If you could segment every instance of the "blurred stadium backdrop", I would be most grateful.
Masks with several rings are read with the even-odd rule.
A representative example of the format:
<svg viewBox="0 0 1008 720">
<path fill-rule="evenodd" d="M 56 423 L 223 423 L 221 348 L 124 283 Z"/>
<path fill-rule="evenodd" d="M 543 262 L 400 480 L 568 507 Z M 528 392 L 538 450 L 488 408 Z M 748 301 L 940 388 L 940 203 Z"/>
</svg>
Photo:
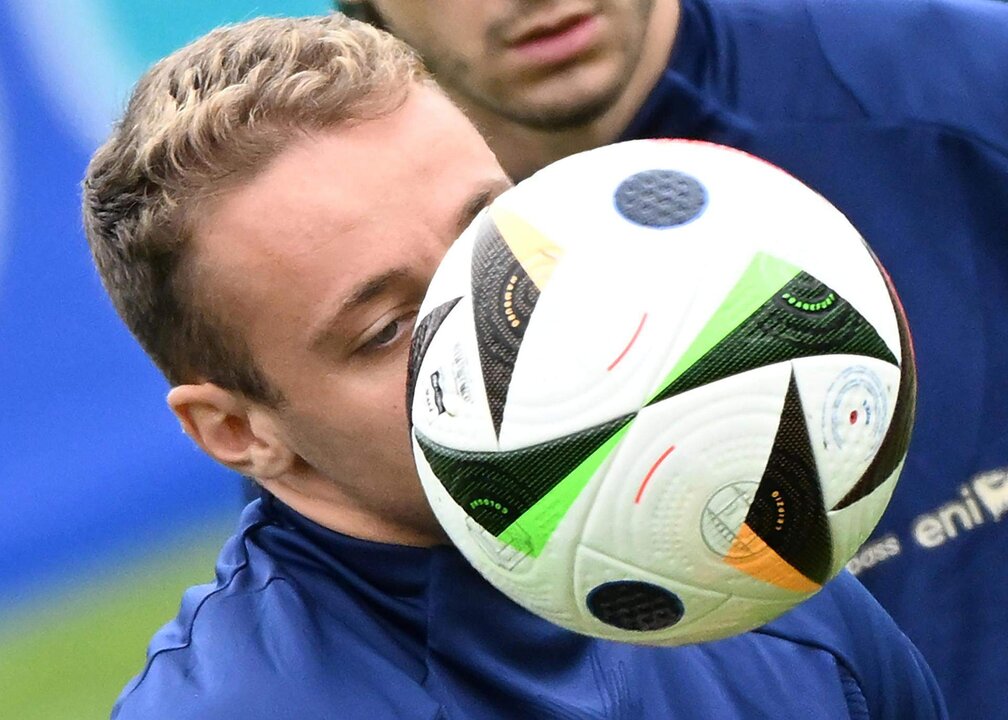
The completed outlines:
<svg viewBox="0 0 1008 720">
<path fill-rule="evenodd" d="M 261 15 L 295 15 L 327 12 L 329 0 L 0 0 L 0 491 L 0 717 L 27 720 L 88 720 L 106 717 L 121 687 L 142 667 L 146 643 L 152 633 L 174 615 L 183 587 L 212 579 L 212 560 L 233 525 L 242 502 L 238 478 L 206 461 L 183 435 L 162 401 L 167 386 L 115 316 L 92 269 L 79 218 L 79 183 L 91 152 L 106 135 L 139 74 L 153 61 L 215 26 Z"/>
</svg>

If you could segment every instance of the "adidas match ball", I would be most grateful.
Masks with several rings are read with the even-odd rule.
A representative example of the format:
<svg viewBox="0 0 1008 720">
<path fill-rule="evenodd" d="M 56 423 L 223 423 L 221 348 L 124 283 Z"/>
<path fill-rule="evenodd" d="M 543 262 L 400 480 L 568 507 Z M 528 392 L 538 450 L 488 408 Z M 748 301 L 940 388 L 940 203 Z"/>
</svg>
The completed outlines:
<svg viewBox="0 0 1008 720">
<path fill-rule="evenodd" d="M 622 641 L 666 645 L 712 640 L 762 625 L 814 593 L 843 567 L 874 527 L 889 500 L 905 457 L 914 414 L 915 372 L 905 315 L 886 275 L 853 226 L 828 202 L 782 170 L 741 152 L 704 142 L 630 141 L 571 156 L 545 168 L 497 198 L 449 249 L 429 288 L 412 341 L 407 397 L 416 462 L 431 507 L 453 542 L 487 580 L 525 608 L 573 631 Z"/>
</svg>

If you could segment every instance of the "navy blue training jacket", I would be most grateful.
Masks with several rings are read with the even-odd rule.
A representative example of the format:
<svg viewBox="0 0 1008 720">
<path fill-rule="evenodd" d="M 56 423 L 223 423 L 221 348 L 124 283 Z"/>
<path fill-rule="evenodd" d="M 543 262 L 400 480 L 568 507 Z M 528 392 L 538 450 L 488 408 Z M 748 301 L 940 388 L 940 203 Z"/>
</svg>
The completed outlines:
<svg viewBox="0 0 1008 720">
<path fill-rule="evenodd" d="M 216 582 L 188 590 L 177 618 L 153 638 L 145 668 L 124 691 L 113 712 L 114 720 L 527 720 L 799 719 L 930 720 L 946 716 L 934 680 L 918 653 L 857 580 L 845 572 L 803 605 L 760 630 L 709 644 L 660 649 L 597 640 L 571 633 L 529 614 L 488 585 L 451 546 L 423 549 L 362 541 L 324 529 L 269 496 L 250 504 L 218 561 Z"/>
<path fill-rule="evenodd" d="M 679 33 L 667 71 L 621 139 L 675 136 L 709 140 L 737 147 L 779 165 L 832 200 L 864 235 L 890 273 L 904 303 L 916 348 L 919 379 L 917 423 L 903 475 L 879 528 L 850 566 L 920 649 L 940 682 L 952 717 L 973 720 L 1008 718 L 1008 668 L 1004 646 L 1008 633 L 1008 147 L 1008 3 L 983 0 L 685 0 Z"/>
</svg>

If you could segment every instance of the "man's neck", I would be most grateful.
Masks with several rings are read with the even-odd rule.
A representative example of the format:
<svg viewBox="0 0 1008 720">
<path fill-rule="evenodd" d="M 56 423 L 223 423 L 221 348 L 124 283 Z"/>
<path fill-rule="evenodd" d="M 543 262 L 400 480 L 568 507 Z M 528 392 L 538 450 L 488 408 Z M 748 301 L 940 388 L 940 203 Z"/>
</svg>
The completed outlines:
<svg viewBox="0 0 1008 720">
<path fill-rule="evenodd" d="M 637 113 L 664 71 L 674 42 L 679 20 L 680 6 L 679 2 L 657 2 L 648 24 L 641 57 L 622 94 L 609 110 L 592 122 L 580 127 L 552 131 L 530 128 L 477 107 L 466 107 L 467 111 L 487 138 L 487 142 L 497 155 L 503 167 L 516 181 L 526 177 L 550 163 L 572 154 L 610 143 L 617 139 Z"/>
<path fill-rule="evenodd" d="M 418 479 L 416 486 L 418 498 L 407 507 L 396 508 L 396 513 L 367 507 L 346 492 L 336 483 L 305 467 L 301 472 L 280 479 L 256 480 L 262 487 L 290 508 L 321 526 L 342 534 L 368 541 L 422 547 L 446 544 L 450 541 L 422 497 Z"/>
</svg>

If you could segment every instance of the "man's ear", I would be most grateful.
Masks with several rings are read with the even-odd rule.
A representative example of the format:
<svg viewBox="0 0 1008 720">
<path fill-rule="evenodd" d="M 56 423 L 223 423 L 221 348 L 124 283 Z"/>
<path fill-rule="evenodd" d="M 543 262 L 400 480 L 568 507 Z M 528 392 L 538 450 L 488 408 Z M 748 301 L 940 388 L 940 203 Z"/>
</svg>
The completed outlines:
<svg viewBox="0 0 1008 720">
<path fill-rule="evenodd" d="M 287 473 L 293 466 L 298 457 L 284 441 L 275 417 L 269 409 L 248 400 L 238 393 L 224 389 L 212 383 L 174 386 L 167 395 L 167 403 L 180 422 L 183 429 L 203 451 L 219 462 L 242 474 L 258 479 L 272 479 Z"/>
</svg>

